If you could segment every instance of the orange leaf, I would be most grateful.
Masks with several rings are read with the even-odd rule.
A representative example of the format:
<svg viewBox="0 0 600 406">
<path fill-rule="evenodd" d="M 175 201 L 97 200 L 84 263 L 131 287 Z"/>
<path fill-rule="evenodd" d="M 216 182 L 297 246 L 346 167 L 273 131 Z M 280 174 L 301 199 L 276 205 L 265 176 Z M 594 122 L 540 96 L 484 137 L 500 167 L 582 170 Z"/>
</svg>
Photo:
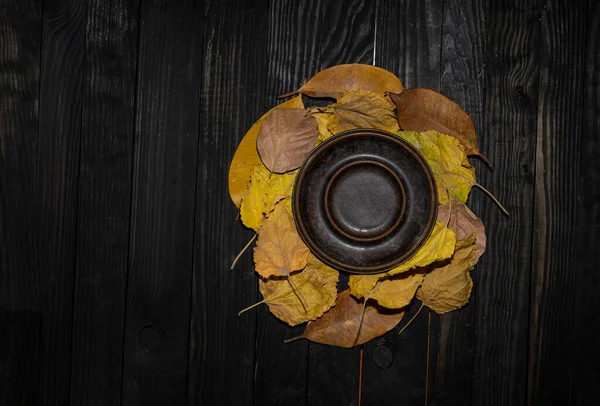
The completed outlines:
<svg viewBox="0 0 600 406">
<path fill-rule="evenodd" d="M 317 98 L 332 98 L 336 99 L 349 90 L 364 90 L 384 96 L 386 92 L 395 93 L 399 93 L 404 89 L 399 79 L 389 71 L 369 65 L 361 64 L 345 64 L 331 67 L 319 72 L 314 76 L 295 93 L 298 93 Z"/>
</svg>

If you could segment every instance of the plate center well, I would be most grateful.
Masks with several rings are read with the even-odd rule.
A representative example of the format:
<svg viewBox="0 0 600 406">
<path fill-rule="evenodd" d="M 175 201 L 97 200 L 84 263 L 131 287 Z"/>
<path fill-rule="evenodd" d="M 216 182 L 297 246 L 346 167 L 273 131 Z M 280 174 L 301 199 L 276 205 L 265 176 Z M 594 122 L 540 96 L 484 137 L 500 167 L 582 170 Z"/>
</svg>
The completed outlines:
<svg viewBox="0 0 600 406">
<path fill-rule="evenodd" d="M 336 230 L 350 239 L 364 241 L 375 240 L 383 238 L 393 231 L 400 222 L 404 211 L 405 199 L 405 192 L 401 181 L 391 170 L 378 162 L 361 160 L 349 163 L 336 171 L 327 185 L 325 196 L 325 209 L 329 221 Z"/>
</svg>

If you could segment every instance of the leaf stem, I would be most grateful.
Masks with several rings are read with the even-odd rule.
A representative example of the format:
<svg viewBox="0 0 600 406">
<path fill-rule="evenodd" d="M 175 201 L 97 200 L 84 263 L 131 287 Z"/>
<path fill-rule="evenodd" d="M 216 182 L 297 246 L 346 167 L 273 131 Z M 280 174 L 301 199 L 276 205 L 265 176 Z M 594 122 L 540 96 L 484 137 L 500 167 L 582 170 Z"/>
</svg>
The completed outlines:
<svg viewBox="0 0 600 406">
<path fill-rule="evenodd" d="M 361 314 L 358 325 L 355 335 L 355 340 L 354 338 L 353 347 L 357 343 L 364 318 L 365 310 L 366 310 L 367 302 L 370 298 L 369 296 L 365 296 L 362 309 Z"/>
<path fill-rule="evenodd" d="M 268 302 L 268 300 L 263 300 L 261 301 L 256 303 L 241 310 L 238 314 L 238 316 L 241 316 L 241 314 L 251 309 L 260 305 Z"/>
<path fill-rule="evenodd" d="M 413 316 L 402 328 L 399 332 L 398 335 L 401 335 L 404 330 L 412 323 L 419 314 L 423 308 L 425 303 L 421 302 L 421 305 L 417 311 Z"/>
<path fill-rule="evenodd" d="M 307 311 L 308 313 L 307 305 L 304 299 L 300 293 L 297 289 L 289 274 L 288 273 L 287 279 L 292 289 L 292 290 L 297 297 L 301 303 L 306 314 Z"/>
<path fill-rule="evenodd" d="M 509 217 L 509 213 L 508 212 L 503 206 L 495 197 L 491 192 L 481 185 L 477 183 L 475 183 L 472 185 L 478 188 L 488 195 L 496 204 L 501 211 L 508 217 Z"/>
<path fill-rule="evenodd" d="M 245 251 L 249 248 L 252 243 L 256 238 L 258 234 L 256 232 L 253 237 L 250 240 L 244 247 L 236 257 L 233 262 L 230 268 L 230 270 L 233 270 L 235 266 Z"/>
</svg>

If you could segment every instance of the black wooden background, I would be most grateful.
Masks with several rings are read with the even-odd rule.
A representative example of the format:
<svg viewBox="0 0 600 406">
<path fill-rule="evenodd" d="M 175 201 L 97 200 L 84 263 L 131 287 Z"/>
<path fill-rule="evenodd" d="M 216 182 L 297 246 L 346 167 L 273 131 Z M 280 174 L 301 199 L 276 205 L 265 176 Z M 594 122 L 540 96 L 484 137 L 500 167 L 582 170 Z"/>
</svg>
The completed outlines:
<svg viewBox="0 0 600 406">
<path fill-rule="evenodd" d="M 470 205 L 487 226 L 488 250 L 476 269 L 474 295 L 465 309 L 441 317 L 423 312 L 401 336 L 394 331 L 362 347 L 362 405 L 600 405 L 600 24 L 600 0 L 273 0 L 269 1 L 195 0 L 0 0 L 0 405 L 358 405 L 361 352 L 301 342 L 282 344 L 302 330 L 285 327 L 262 307 L 238 317 L 236 312 L 258 300 L 257 282 L 249 253 L 234 272 L 227 268 L 252 234 L 241 227 L 227 193 L 227 168 L 239 140 L 258 117 L 279 102 L 275 96 L 293 90 L 319 70 L 342 63 L 359 62 L 383 67 L 397 74 L 407 87 L 428 87 L 455 99 L 472 115 L 483 152 L 495 164 L 493 173 L 477 161 L 478 179 L 503 202 L 512 215 L 508 219 L 477 189 L 471 194 Z"/>
</svg>

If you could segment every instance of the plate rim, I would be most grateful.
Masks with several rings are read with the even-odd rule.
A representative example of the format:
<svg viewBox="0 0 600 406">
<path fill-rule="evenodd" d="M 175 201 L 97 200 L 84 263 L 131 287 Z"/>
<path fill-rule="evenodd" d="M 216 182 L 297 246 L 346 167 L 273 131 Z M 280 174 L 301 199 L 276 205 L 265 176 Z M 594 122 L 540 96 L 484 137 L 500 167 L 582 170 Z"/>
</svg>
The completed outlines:
<svg viewBox="0 0 600 406">
<path fill-rule="evenodd" d="M 327 265 L 341 271 L 353 274 L 374 274 L 386 272 L 411 259 L 427 241 L 435 226 L 437 218 L 437 212 L 439 201 L 437 193 L 437 187 L 433 171 L 424 156 L 412 145 L 407 141 L 395 134 L 384 130 L 372 128 L 359 128 L 345 131 L 328 138 L 311 151 L 304 160 L 298 171 L 294 184 L 292 195 L 292 211 L 296 228 L 301 238 L 312 254 Z M 414 156 L 424 169 L 427 174 L 427 179 L 430 187 L 432 199 L 432 205 L 427 218 L 428 222 L 419 241 L 401 256 L 385 264 L 376 266 L 351 266 L 342 262 L 323 253 L 318 248 L 307 231 L 304 223 L 300 221 L 297 209 L 300 205 L 299 190 L 298 186 L 303 180 L 306 174 L 306 169 L 309 163 L 313 161 L 318 154 L 327 147 L 344 139 L 355 136 L 370 136 L 368 135 L 390 139 L 403 147 Z"/>
</svg>

